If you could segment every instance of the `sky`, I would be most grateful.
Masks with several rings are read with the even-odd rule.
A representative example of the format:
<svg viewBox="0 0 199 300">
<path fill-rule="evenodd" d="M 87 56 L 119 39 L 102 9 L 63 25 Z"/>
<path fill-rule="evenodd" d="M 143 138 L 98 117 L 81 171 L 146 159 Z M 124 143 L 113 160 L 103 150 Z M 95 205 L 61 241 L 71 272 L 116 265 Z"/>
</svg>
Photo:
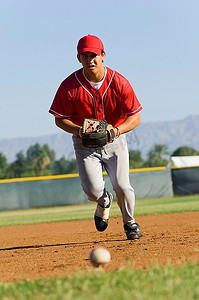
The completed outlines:
<svg viewBox="0 0 199 300">
<path fill-rule="evenodd" d="M 54 118 L 48 111 L 60 83 L 73 72 L 82 67 L 76 57 L 76 49 L 78 41 L 82 36 L 89 34 L 97 35 L 104 43 L 106 55 L 104 65 L 116 70 L 129 80 L 143 108 L 141 115 L 141 122 L 153 122 L 177 120 L 199 113 L 199 0 L 103 0 L 99 1 L 35 0 L 0 0 L 0 33 L 1 39 L 0 54 L 0 140 L 21 137 L 34 137 L 48 135 L 60 132 L 54 123 Z"/>
</svg>

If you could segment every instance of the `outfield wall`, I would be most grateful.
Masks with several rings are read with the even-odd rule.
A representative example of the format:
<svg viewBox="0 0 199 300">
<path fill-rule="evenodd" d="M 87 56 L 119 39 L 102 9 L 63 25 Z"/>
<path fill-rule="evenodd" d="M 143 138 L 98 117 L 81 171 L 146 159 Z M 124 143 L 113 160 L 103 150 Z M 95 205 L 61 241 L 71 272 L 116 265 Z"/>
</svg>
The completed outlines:
<svg viewBox="0 0 199 300">
<path fill-rule="evenodd" d="M 89 202 L 81 187 L 80 180 L 78 174 L 49 176 L 0 180 L 0 211 L 7 210 L 24 209 L 38 207 L 42 207 L 59 206 L 73 204 L 87 203 Z M 135 190 L 136 198 L 149 198 L 167 196 L 172 196 L 173 194 L 171 176 L 171 171 L 167 168 L 161 167 L 159 168 L 153 168 L 130 170 L 130 181 Z M 115 197 L 108 175 L 104 172 L 104 178 L 107 190 L 112 191 Z"/>
<path fill-rule="evenodd" d="M 182 168 L 172 167 L 171 173 L 172 175 L 173 190 L 175 195 L 186 195 L 195 194 L 199 193 L 199 167 L 195 166 L 191 166 L 193 167 L 180 167 Z"/>
</svg>

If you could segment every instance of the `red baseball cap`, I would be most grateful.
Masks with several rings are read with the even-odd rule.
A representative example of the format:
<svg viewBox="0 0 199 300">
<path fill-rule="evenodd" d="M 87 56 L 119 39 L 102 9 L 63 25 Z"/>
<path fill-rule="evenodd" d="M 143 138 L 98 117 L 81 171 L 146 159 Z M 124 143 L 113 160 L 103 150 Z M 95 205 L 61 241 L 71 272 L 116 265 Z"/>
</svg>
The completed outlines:
<svg viewBox="0 0 199 300">
<path fill-rule="evenodd" d="M 104 51 L 104 46 L 101 40 L 97 37 L 93 35 L 89 35 L 82 37 L 79 41 L 77 47 L 78 56 L 79 56 L 85 52 L 92 52 L 96 54 L 96 55 L 100 55 L 102 50 Z"/>
</svg>

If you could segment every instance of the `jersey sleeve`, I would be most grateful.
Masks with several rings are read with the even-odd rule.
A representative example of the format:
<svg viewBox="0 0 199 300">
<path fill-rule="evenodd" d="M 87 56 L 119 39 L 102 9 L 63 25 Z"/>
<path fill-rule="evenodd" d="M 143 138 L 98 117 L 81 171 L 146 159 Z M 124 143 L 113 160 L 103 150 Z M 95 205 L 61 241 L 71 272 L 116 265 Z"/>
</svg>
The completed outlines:
<svg viewBox="0 0 199 300">
<path fill-rule="evenodd" d="M 55 96 L 51 106 L 49 110 L 49 113 L 53 114 L 55 117 L 62 118 L 70 118 L 73 112 L 73 105 L 70 96 L 68 92 L 64 86 L 64 83 L 62 83 L 58 89 Z"/>
<path fill-rule="evenodd" d="M 122 95 L 122 99 L 121 103 L 123 112 L 126 116 L 128 116 L 136 114 L 142 110 L 142 107 L 136 96 L 136 95 L 132 87 L 128 81 L 127 80 L 124 86 L 123 84 Z"/>
</svg>

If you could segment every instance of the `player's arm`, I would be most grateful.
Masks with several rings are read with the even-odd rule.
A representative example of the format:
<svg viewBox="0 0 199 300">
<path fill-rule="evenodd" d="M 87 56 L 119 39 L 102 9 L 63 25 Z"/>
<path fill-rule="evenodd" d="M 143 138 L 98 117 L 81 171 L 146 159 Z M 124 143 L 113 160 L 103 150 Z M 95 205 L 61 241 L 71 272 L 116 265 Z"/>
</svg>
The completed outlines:
<svg viewBox="0 0 199 300">
<path fill-rule="evenodd" d="M 59 118 L 55 117 L 55 124 L 60 128 L 69 133 L 71 133 L 78 136 L 79 135 L 79 131 L 81 127 L 75 124 L 71 121 L 69 119 L 63 118 Z"/>
<path fill-rule="evenodd" d="M 132 115 L 126 118 L 124 122 L 120 124 L 117 128 L 119 129 L 121 135 L 122 134 L 130 131 L 136 127 L 140 124 L 140 113 L 135 114 L 137 115 Z"/>
</svg>

